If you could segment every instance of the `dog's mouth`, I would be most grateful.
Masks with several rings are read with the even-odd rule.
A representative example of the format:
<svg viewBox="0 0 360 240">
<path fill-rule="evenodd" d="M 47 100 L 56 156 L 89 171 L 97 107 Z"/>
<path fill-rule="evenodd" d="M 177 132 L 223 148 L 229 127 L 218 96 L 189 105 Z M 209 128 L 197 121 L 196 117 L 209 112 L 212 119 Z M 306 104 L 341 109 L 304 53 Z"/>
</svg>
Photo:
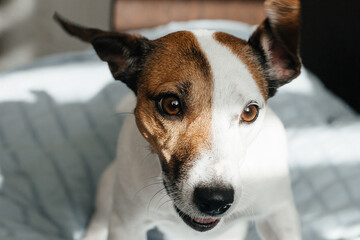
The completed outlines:
<svg viewBox="0 0 360 240">
<path fill-rule="evenodd" d="M 220 219 L 212 218 L 199 218 L 197 217 L 193 218 L 186 214 L 180 210 L 175 206 L 175 208 L 177 212 L 184 222 L 189 226 L 195 230 L 202 232 L 208 231 L 214 228 L 220 221 Z"/>
</svg>

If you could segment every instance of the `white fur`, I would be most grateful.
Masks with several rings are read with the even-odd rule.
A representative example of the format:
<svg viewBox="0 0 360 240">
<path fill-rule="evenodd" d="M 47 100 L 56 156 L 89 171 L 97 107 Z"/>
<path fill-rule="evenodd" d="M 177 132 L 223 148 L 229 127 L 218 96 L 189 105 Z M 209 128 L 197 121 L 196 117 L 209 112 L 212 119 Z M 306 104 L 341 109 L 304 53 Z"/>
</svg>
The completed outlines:
<svg viewBox="0 0 360 240">
<path fill-rule="evenodd" d="M 196 232 L 183 222 L 174 209 L 172 201 L 165 191 L 162 182 L 162 173 L 158 157 L 150 152 L 148 145 L 137 129 L 134 116 L 128 116 L 119 135 L 117 160 L 105 172 L 100 183 L 97 204 L 97 211 L 86 235 L 85 239 L 109 240 L 146 240 L 146 230 L 156 226 L 171 240 L 182 239 L 206 239 L 241 240 L 246 231 L 246 221 L 255 220 L 262 238 L 266 240 L 301 240 L 297 214 L 293 203 L 287 164 L 286 143 L 285 133 L 281 122 L 271 110 L 266 107 L 265 102 L 255 82 L 247 68 L 229 49 L 216 41 L 211 31 L 196 31 L 194 33 L 209 62 L 214 79 L 214 86 L 212 124 L 212 150 L 204 151 L 191 169 L 183 186 L 194 186 L 199 183 L 211 184 L 214 179 L 219 179 L 232 185 L 235 191 L 235 201 L 229 210 L 223 216 L 218 226 L 207 232 Z M 257 120 L 252 124 L 241 123 L 239 118 L 243 110 L 250 101 L 258 104 L 261 109 Z M 187 205 L 191 205 L 192 187 L 184 187 L 182 194 Z M 197 212 L 194 206 L 193 212 Z"/>
<path fill-rule="evenodd" d="M 209 31 L 196 31 L 195 35 L 210 64 L 214 80 L 214 90 L 212 110 L 212 123 L 213 147 L 211 152 L 205 154 L 205 158 L 210 159 L 214 162 L 206 165 L 212 166 L 213 170 L 211 172 L 225 181 L 232 182 L 238 181 L 234 178 L 237 174 L 238 169 L 236 166 L 241 164 L 249 144 L 250 144 L 259 131 L 262 124 L 265 113 L 264 108 L 257 120 L 251 126 L 245 123 L 240 124 L 240 116 L 247 104 L 251 102 L 256 102 L 263 109 L 265 102 L 253 78 L 245 65 L 228 48 L 222 45 L 213 38 L 213 32 Z M 206 173 L 198 177 L 209 178 Z"/>
</svg>

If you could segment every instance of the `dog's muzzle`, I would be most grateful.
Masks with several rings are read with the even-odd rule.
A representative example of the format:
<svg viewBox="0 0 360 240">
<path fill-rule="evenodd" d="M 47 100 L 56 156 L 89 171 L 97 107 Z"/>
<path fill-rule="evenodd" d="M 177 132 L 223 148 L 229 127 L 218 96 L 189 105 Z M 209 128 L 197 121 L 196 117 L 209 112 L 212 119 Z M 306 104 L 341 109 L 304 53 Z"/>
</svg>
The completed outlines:
<svg viewBox="0 0 360 240">
<path fill-rule="evenodd" d="M 210 216 L 209 218 L 191 217 L 183 212 L 175 206 L 176 209 L 179 215 L 185 223 L 194 229 L 202 232 L 207 231 L 212 229 L 219 223 L 221 218 L 217 218 L 226 212 L 231 206 L 234 200 L 234 192 L 233 188 L 216 188 L 200 187 L 196 187 L 194 191 L 193 202 L 200 212 L 205 215 Z"/>
</svg>

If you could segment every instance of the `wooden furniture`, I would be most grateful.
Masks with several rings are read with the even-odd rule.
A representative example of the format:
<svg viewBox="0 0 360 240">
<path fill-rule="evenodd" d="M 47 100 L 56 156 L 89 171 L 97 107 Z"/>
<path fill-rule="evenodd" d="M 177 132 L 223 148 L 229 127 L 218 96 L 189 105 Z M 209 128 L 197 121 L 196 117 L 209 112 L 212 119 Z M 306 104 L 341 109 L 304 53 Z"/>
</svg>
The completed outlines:
<svg viewBox="0 0 360 240">
<path fill-rule="evenodd" d="M 112 0 L 112 28 L 118 30 L 123 30 L 143 28 L 152 27 L 165 24 L 171 21 L 185 21 L 199 19 L 224 19 L 242 21 L 251 24 L 260 24 L 265 17 L 265 14 L 262 0 L 177 0 Z"/>
</svg>

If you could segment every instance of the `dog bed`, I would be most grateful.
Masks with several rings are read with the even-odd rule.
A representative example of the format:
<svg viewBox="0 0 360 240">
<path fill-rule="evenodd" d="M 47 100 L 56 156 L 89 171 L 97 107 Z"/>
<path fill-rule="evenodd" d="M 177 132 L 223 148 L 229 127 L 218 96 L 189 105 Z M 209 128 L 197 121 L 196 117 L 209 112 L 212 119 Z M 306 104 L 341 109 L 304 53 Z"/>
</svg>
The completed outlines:
<svg viewBox="0 0 360 240">
<path fill-rule="evenodd" d="M 93 201 L 99 176 L 108 163 L 114 158 L 117 136 L 123 120 L 129 112 L 116 113 L 115 108 L 117 103 L 130 92 L 122 83 L 113 81 L 106 63 L 100 61 L 92 50 L 84 52 L 72 53 L 52 56 L 23 67 L 0 75 L 0 240 L 60 240 L 81 239 L 93 210 Z M 335 239 L 360 240 L 360 118 L 340 99 L 331 94 L 320 82 L 318 78 L 303 68 L 302 74 L 290 84 L 280 88 L 276 96 L 268 101 L 270 105 L 283 121 L 286 128 L 289 144 L 289 160 L 295 201 L 300 214 L 304 240 L 331 240 Z M 207 28 L 219 30 L 247 39 L 254 28 L 239 22 L 215 20 L 200 20 L 187 22 L 177 22 L 151 29 L 145 29 L 136 31 L 152 39 L 170 32 L 185 29 Z M 247 240 L 258 240 L 254 224 L 250 224 Z M 149 240 L 161 239 L 161 234 L 155 230 L 149 233 Z"/>
</svg>

